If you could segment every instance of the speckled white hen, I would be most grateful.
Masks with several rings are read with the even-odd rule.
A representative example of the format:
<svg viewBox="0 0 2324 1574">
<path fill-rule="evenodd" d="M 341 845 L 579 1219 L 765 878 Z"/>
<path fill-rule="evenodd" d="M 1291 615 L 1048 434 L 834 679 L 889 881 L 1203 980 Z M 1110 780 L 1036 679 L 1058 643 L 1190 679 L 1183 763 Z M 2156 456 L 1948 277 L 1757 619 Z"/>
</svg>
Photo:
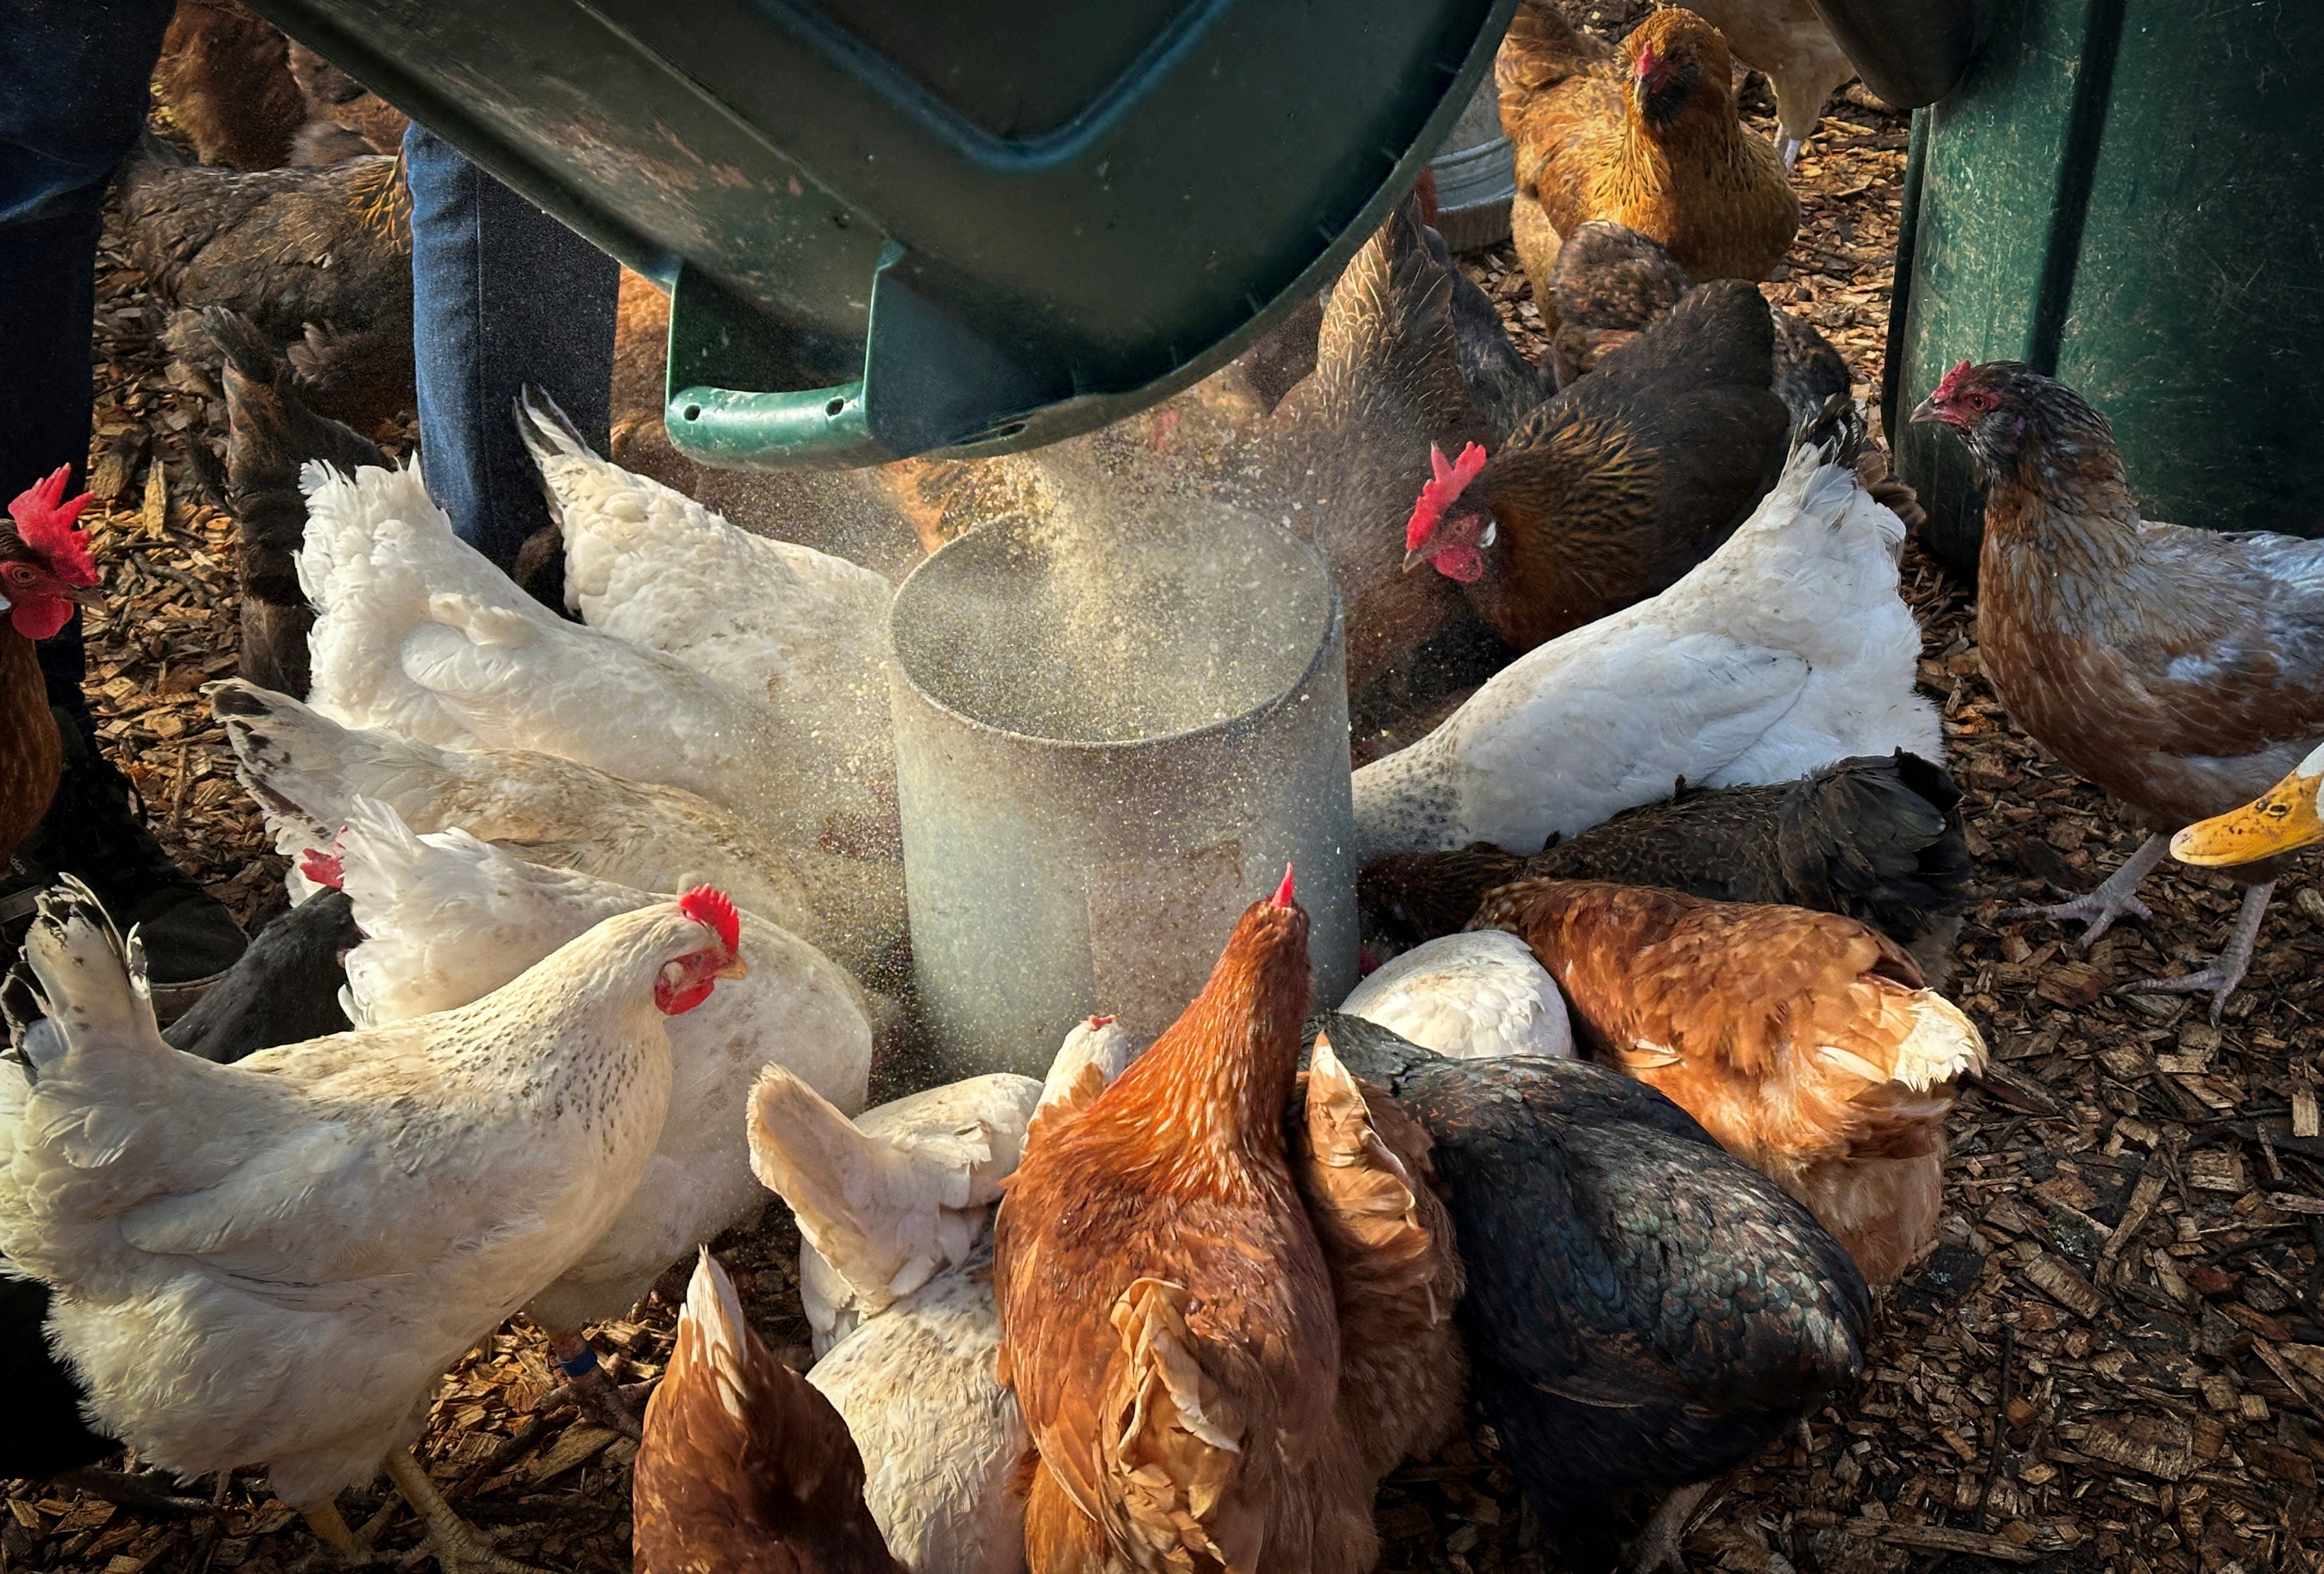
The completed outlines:
<svg viewBox="0 0 2324 1574">
<path fill-rule="evenodd" d="M 1009 1481 L 1030 1443 L 1016 1399 L 996 1379 L 1000 1327 L 991 1275 L 991 1202 L 979 1208 L 954 1212 L 976 1226 L 958 1260 L 866 1317 L 822 1356 L 807 1377 L 844 1417 L 866 1467 L 865 1498 L 894 1555 L 916 1574 L 1017 1574 L 1026 1567 L 1022 1501 Z M 1034 1085 L 1033 1117 L 1066 1116 L 1093 1099 L 1130 1061 L 1131 1042 L 1111 1018 L 1092 1018 L 1070 1032 L 1043 1084 Z M 852 1240 L 891 1241 L 927 1234 L 926 1204 L 906 1199 L 884 1218 L 873 1210 L 890 1206 L 894 1193 L 857 1213 L 847 1234 Z M 891 1142 L 908 1142 L 921 1120 L 940 1127 L 939 1104 L 925 1103 L 885 1121 Z M 868 1281 L 881 1270 L 874 1264 L 850 1264 L 851 1273 Z M 1013 1155 L 1025 1139 L 1021 1124 L 1004 1143 Z"/>
<path fill-rule="evenodd" d="M 741 932 L 751 976 L 721 987 L 703 1007 L 669 1023 L 670 1085 L 668 1110 L 650 1162 L 627 1205 L 576 1262 L 527 1304 L 536 1322 L 559 1331 L 624 1313 L 660 1273 L 700 1244 L 755 1216 L 766 1198 L 752 1170 L 743 1119 L 753 1081 L 767 1066 L 782 1066 L 844 1111 L 862 1106 L 872 1033 L 854 980 L 806 943 L 743 909 Z M 462 1005 L 484 996 L 567 941 L 609 918 L 668 900 L 586 875 L 530 866 L 458 829 L 417 838 L 382 803 L 357 799 L 338 847 L 343 884 L 365 940 L 348 954 L 343 1003 L 358 1026 L 379 1025 Z"/>
<path fill-rule="evenodd" d="M 892 783 L 895 770 L 885 658 L 885 618 L 894 590 L 884 576 L 840 557 L 744 531 L 677 490 L 597 457 L 551 400 L 530 390 L 518 424 L 540 475 L 566 550 L 566 604 L 593 627 L 670 655 L 710 677 L 739 688 L 762 690 L 783 725 L 832 754 L 834 772 Z"/>
<path fill-rule="evenodd" d="M 814 838 L 832 806 L 816 751 L 770 710 L 766 696 L 707 676 L 669 655 L 558 617 L 453 533 L 448 518 L 428 496 L 417 464 L 395 469 L 364 467 L 351 479 L 317 462 L 300 473 L 309 513 L 299 565 L 301 586 L 318 615 L 309 635 L 312 706 L 348 727 L 382 727 L 442 748 L 526 748 L 564 756 L 635 781 L 660 782 L 702 794 L 786 839 Z"/>
<path fill-rule="evenodd" d="M 633 1192 L 653 1151 L 671 1085 L 666 1016 L 693 1009 L 740 968 L 731 907 L 711 892 L 608 918 L 493 995 L 460 1010 L 265 1051 L 229 1066 L 176 1052 L 157 1033 L 134 935 L 124 950 L 86 892 L 64 886 L 44 898 L 25 949 L 39 996 L 13 985 L 12 1012 L 41 1012 L 0 1078 L 0 1252 L 55 1290 L 50 1332 L 85 1383 L 91 1418 L 151 1463 L 188 1476 L 263 1463 L 278 1496 L 346 1537 L 330 1505 L 340 1489 L 366 1483 L 420 1435 L 439 1377 L 465 1351 L 561 1273 L 603 1233 Z"/>
<path fill-rule="evenodd" d="M 1521 939 L 1499 930 L 1443 935 L 1398 955 L 1371 973 L 1341 1005 L 1341 1014 L 1361 1017 L 1438 1053 L 1463 1060 L 1521 1055 L 1566 1059 L 1574 1055 L 1570 1020 L 1558 986 Z"/>
<path fill-rule="evenodd" d="M 1452 850 L 1479 840 L 1512 849 L 1538 849 L 1552 832 L 1572 836 L 1625 809 L 1668 797 L 1674 780 L 1711 786 L 1790 781 L 1846 756 L 1907 751 L 1941 760 L 1941 731 L 1933 708 L 1914 691 L 1921 636 L 1897 581 L 1904 524 L 1821 448 L 1800 447 L 1760 506 L 1716 552 L 1661 594 L 1539 646 L 1504 669 L 1425 737 L 1354 773 L 1360 865 L 1388 852 Z"/>
<path fill-rule="evenodd" d="M 277 849 L 295 861 L 290 878 L 294 902 L 313 893 L 295 863 L 309 847 L 327 847 L 357 796 L 378 799 L 419 833 L 461 827 L 533 864 L 573 869 L 641 891 L 675 891 L 706 883 L 726 891 L 738 905 L 806 940 L 853 970 L 888 956 L 905 938 L 905 903 L 899 866 L 776 845 L 730 810 L 681 789 L 630 781 L 557 755 L 522 749 L 446 750 L 380 729 L 347 727 L 287 696 L 233 679 L 206 690 L 238 757 L 238 776 L 264 810 Z"/>
</svg>

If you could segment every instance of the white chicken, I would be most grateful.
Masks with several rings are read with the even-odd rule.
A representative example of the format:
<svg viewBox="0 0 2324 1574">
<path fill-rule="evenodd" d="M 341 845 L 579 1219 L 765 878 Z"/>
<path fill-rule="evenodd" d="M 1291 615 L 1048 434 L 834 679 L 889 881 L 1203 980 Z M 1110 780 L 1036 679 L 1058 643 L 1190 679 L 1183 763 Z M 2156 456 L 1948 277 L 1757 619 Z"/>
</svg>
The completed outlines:
<svg viewBox="0 0 2324 1574">
<path fill-rule="evenodd" d="M 31 1023 L 0 1079 L 0 1253 L 54 1289 L 50 1337 L 83 1381 L 90 1418 L 153 1464 L 189 1476 L 263 1463 L 274 1491 L 351 1560 L 370 1558 L 332 1505 L 337 1493 L 387 1471 L 426 1523 L 432 1548 L 447 1571 L 510 1567 L 455 1517 L 407 1449 L 420 1434 L 438 1378 L 466 1350 L 570 1266 L 627 1204 L 652 1155 L 671 1087 L 667 1019 L 703 1005 L 718 980 L 745 976 L 732 903 L 707 889 L 609 919 L 485 999 L 460 1010 L 265 1051 L 229 1066 L 175 1051 L 156 1031 L 136 934 L 124 946 L 85 889 L 70 883 L 44 896 L 24 949 L 34 986 L 12 979 L 10 1014 Z"/>
<path fill-rule="evenodd" d="M 1526 1056 L 1571 1059 L 1574 1053 L 1569 1015 L 1555 982 L 1520 938 L 1497 930 L 1441 935 L 1390 959 L 1368 977 L 1342 1004 L 1340 1013 L 1364 1018 L 1440 1054 L 1463 1059 Z"/>
<path fill-rule="evenodd" d="M 556 755 L 521 749 L 446 750 L 383 730 L 348 728 L 286 696 L 229 680 L 207 690 L 237 756 L 239 779 L 267 812 L 277 850 L 295 859 L 309 847 L 327 847 L 357 796 L 380 800 L 421 834 L 457 826 L 534 864 L 576 870 L 639 890 L 681 890 L 706 882 L 728 891 L 739 905 L 807 940 L 859 975 L 892 957 L 906 939 L 905 902 L 900 866 L 774 845 L 730 810 L 681 789 L 632 782 Z M 293 871 L 292 895 L 301 901 L 314 887 Z"/>
<path fill-rule="evenodd" d="M 886 1135 L 859 1146 L 845 1140 L 836 1111 L 812 1109 L 792 1087 L 776 1089 L 763 1118 L 754 1098 L 752 1147 L 763 1172 L 780 1171 L 801 1198 L 847 1209 L 844 1222 L 816 1215 L 825 1249 L 869 1248 L 864 1260 L 825 1264 L 812 1245 L 802 1250 L 802 1279 L 819 1263 L 825 1284 L 875 1281 L 908 1247 L 970 1226 L 943 1247 L 958 1255 L 910 1289 L 847 1308 L 853 1329 L 828 1347 L 807 1377 L 844 1417 L 866 1467 L 865 1498 L 894 1555 L 916 1574 L 1016 1574 L 1024 1569 L 1023 1501 L 1009 1480 L 1030 1442 L 1015 1399 L 994 1375 L 1001 1330 L 991 1278 L 991 1206 L 1025 1138 L 1028 1116 L 1046 1118 L 1086 1106 L 1127 1065 L 1132 1047 L 1126 1032 L 1110 1018 L 1093 1018 L 1069 1033 L 1044 1083 L 1011 1077 L 1012 1091 L 985 1087 L 998 1079 L 973 1079 L 955 1099 L 901 1099 L 862 1117 Z M 1005 1166 L 944 1158 L 947 1140 L 975 1122 L 988 1148 L 1008 1153 Z M 951 1199 L 977 1194 L 983 1203 L 954 1205 Z M 835 1171 L 816 1176 L 811 1167 L 835 1160 Z M 923 1246 L 910 1272 L 934 1255 Z"/>
<path fill-rule="evenodd" d="M 558 617 L 453 533 L 448 518 L 428 496 L 418 468 L 361 468 L 353 479 L 315 462 L 300 472 L 309 508 L 299 578 L 318 616 L 309 634 L 312 706 L 347 727 L 379 727 L 445 748 L 527 748 L 560 755 L 633 780 L 680 787 L 725 805 L 764 831 L 791 843 L 816 838 L 832 810 L 861 810 L 868 801 L 861 784 L 844 792 L 810 741 L 782 723 L 764 695 L 708 677 L 670 656 Z"/>
<path fill-rule="evenodd" d="M 894 589 L 883 576 L 835 555 L 742 530 L 686 495 L 598 457 L 552 401 L 529 389 L 517 423 L 542 479 L 566 551 L 566 604 L 591 626 L 671 656 L 714 679 L 746 690 L 762 690 L 782 725 L 830 755 L 835 775 L 892 785 L 895 769 L 885 657 L 885 619 Z"/>
<path fill-rule="evenodd" d="M 586 1396 L 626 1431 L 635 1420 L 606 1399 L 579 1329 L 585 1324 L 623 1314 L 664 1271 L 697 1245 L 756 1216 L 766 1199 L 752 1172 L 743 1121 L 753 1080 L 764 1068 L 781 1066 L 843 1111 L 862 1107 L 873 1036 L 858 986 L 815 949 L 744 909 L 740 914 L 742 949 L 752 958 L 752 975 L 671 1025 L 669 1107 L 652 1158 L 628 1204 L 586 1253 L 526 1305 Z M 358 1027 L 375 1026 L 464 1005 L 497 989 L 566 942 L 607 919 L 668 900 L 583 874 L 531 866 L 456 829 L 419 838 L 382 803 L 356 799 L 337 847 L 341 882 L 364 940 L 347 955 L 343 1005 Z"/>
<path fill-rule="evenodd" d="M 1480 840 L 1506 847 L 1540 847 L 1552 833 L 1572 836 L 1625 809 L 1668 796 L 1674 779 L 1708 786 L 1787 782 L 1845 756 L 1906 751 L 1941 759 L 1941 731 L 1933 706 L 1914 692 L 1920 632 L 1897 588 L 1903 523 L 1819 444 L 1801 444 L 1758 508 L 1715 553 L 1660 595 L 1536 647 L 1499 672 L 1416 744 L 1357 770 L 1352 780 L 1360 866 L 1388 852 L 1452 850 Z"/>
</svg>

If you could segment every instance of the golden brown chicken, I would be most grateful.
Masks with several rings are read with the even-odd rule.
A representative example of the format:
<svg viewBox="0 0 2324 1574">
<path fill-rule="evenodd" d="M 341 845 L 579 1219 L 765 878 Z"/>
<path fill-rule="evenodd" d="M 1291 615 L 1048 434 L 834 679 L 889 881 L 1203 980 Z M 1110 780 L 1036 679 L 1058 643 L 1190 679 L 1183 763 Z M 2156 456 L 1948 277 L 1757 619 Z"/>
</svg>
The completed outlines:
<svg viewBox="0 0 2324 1574">
<path fill-rule="evenodd" d="M 1796 1196 L 1849 1251 L 1868 1282 L 1890 1282 L 1935 1243 L 1946 1122 L 1961 1079 L 1983 1069 L 1987 1052 L 1976 1027 L 1951 1002 L 1923 987 L 1921 969 L 1901 947 L 1855 919 L 1784 906 L 1720 903 L 1663 889 L 1586 881 L 1529 880 L 1501 889 L 1481 905 L 1475 925 L 1505 929 L 1524 938 L 1563 989 L 1578 1033 L 1598 1056 L 1676 1101 L 1729 1150 Z"/>
<path fill-rule="evenodd" d="M 1363 1461 L 1337 1407 L 1342 1359 L 1338 1319 L 1325 1260 L 1285 1160 L 1284 1112 L 1294 1088 L 1309 986 L 1308 917 L 1293 901 L 1288 875 L 1281 891 L 1245 912 L 1203 993 L 1158 1042 L 1075 1118 L 1033 1134 L 995 1219 L 994 1284 L 1002 1324 L 1001 1377 L 1014 1387 L 1037 1452 L 1027 1504 L 1027 1557 L 1032 1573 L 1224 1569 L 1285 1574 L 1360 1574 L 1378 1555 Z"/>
<path fill-rule="evenodd" d="M 1515 245 L 1547 328 L 1554 332 L 1553 290 L 1560 237 L 1585 220 L 1610 218 L 1661 243 L 1693 279 L 1762 279 L 1783 255 L 1798 227 L 1801 210 L 1774 148 L 1741 127 L 1731 94 L 1729 51 L 1717 30 L 1687 10 L 1655 12 L 1614 51 L 1575 32 L 1549 0 L 1524 0 L 1501 46 L 1496 66 L 1504 131 L 1516 146 L 1517 188 L 1512 216 Z"/>
<path fill-rule="evenodd" d="M 829 1401 L 770 1353 L 746 1321 L 733 1283 L 706 1247 L 700 1255 L 678 1323 L 673 1356 L 649 1404 L 633 1475 L 633 1566 L 637 1574 L 902 1574 L 863 1500 L 863 1463 L 843 1420 Z"/>
<path fill-rule="evenodd" d="M 1434 1453 L 1459 1421 L 1468 1367 L 1452 1316 L 1465 1284 L 1452 1224 L 1429 1159 L 1434 1139 L 1383 1090 L 1351 1076 L 1325 1042 L 1319 1042 L 1295 1100 L 1288 1145 L 1291 1166 L 1328 1265 L 1338 1306 L 1342 1348 L 1339 1409 L 1374 1486 L 1406 1458 Z"/>
<path fill-rule="evenodd" d="M 75 604 L 90 601 L 97 576 L 87 549 L 87 537 L 74 523 L 89 497 L 62 500 L 69 468 L 60 468 L 14 498 L 0 523 L 0 867 L 40 823 L 57 788 L 63 764 L 62 745 L 33 644 L 58 633 L 72 615 Z"/>
</svg>

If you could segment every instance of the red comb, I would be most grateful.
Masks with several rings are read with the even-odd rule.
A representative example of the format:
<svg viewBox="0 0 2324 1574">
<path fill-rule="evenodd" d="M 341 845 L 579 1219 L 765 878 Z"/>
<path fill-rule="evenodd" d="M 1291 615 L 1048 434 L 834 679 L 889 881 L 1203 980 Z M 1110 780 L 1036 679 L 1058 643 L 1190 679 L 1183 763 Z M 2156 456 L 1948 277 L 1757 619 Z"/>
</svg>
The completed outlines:
<svg viewBox="0 0 2324 1574">
<path fill-rule="evenodd" d="M 1288 908 L 1294 904 L 1294 873 L 1291 866 L 1286 864 L 1286 873 L 1278 888 L 1268 901 L 1268 905 L 1277 908 Z"/>
<path fill-rule="evenodd" d="M 685 916 L 714 931 L 728 952 L 739 951 L 739 914 L 732 901 L 722 892 L 706 884 L 680 896 L 678 906 Z"/>
<path fill-rule="evenodd" d="M 1957 388 L 1960 382 L 1972 371 L 1971 362 L 1964 359 L 1945 375 L 1931 397 L 1941 400 L 1949 397 Z"/>
<path fill-rule="evenodd" d="M 1431 453 L 1434 479 L 1425 486 L 1408 522 L 1406 534 L 1406 551 L 1416 551 L 1431 536 L 1444 513 L 1487 463 L 1489 455 L 1478 443 L 1471 442 L 1465 446 L 1457 460 L 1448 461 L 1438 446 L 1432 444 Z"/>
<path fill-rule="evenodd" d="M 75 527 L 75 522 L 92 498 L 87 492 L 68 502 L 61 501 L 69 467 L 60 465 L 55 471 L 18 495 L 7 509 L 24 544 L 46 557 L 52 573 L 75 587 L 90 587 L 97 583 L 97 574 L 88 552 L 87 533 Z"/>
<path fill-rule="evenodd" d="M 1093 1031 L 1101 1029 L 1114 1023 L 1118 1018 L 1113 1015 L 1093 1015 L 1087 1018 L 1087 1025 Z"/>
<path fill-rule="evenodd" d="M 342 857 L 335 853 L 325 853 L 319 849 L 309 847 L 302 854 L 298 869 L 304 877 L 317 884 L 336 890 L 343 888 L 344 873 Z"/>
<path fill-rule="evenodd" d="M 1642 46 L 1634 64 L 1635 74 L 1640 78 L 1651 78 L 1658 61 L 1652 43 Z"/>
</svg>

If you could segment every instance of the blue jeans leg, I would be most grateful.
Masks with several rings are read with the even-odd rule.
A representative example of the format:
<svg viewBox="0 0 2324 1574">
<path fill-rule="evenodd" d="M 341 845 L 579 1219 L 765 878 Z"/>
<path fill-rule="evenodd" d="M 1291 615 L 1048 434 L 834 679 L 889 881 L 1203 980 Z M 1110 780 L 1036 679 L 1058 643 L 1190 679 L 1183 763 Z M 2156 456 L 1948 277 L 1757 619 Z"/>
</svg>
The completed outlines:
<svg viewBox="0 0 2324 1574">
<path fill-rule="evenodd" d="M 619 264 L 476 167 L 450 145 L 416 124 L 406 134 L 404 152 L 412 199 L 415 355 L 423 466 L 429 492 L 450 516 L 456 532 L 506 569 L 528 536 L 550 521 L 536 475 L 510 412 L 524 384 L 545 387 L 602 453 L 607 443 Z"/>
<path fill-rule="evenodd" d="M 73 468 L 69 492 L 78 489 L 89 440 L 92 399 L 90 344 L 94 303 L 94 273 L 105 185 L 143 127 L 151 77 L 172 8 L 171 0 L 12 0 L 0 31 L 0 501 L 64 464 Z M 51 704 L 62 706 L 94 736 L 83 686 L 86 668 L 78 614 L 60 633 L 37 647 Z"/>
</svg>

